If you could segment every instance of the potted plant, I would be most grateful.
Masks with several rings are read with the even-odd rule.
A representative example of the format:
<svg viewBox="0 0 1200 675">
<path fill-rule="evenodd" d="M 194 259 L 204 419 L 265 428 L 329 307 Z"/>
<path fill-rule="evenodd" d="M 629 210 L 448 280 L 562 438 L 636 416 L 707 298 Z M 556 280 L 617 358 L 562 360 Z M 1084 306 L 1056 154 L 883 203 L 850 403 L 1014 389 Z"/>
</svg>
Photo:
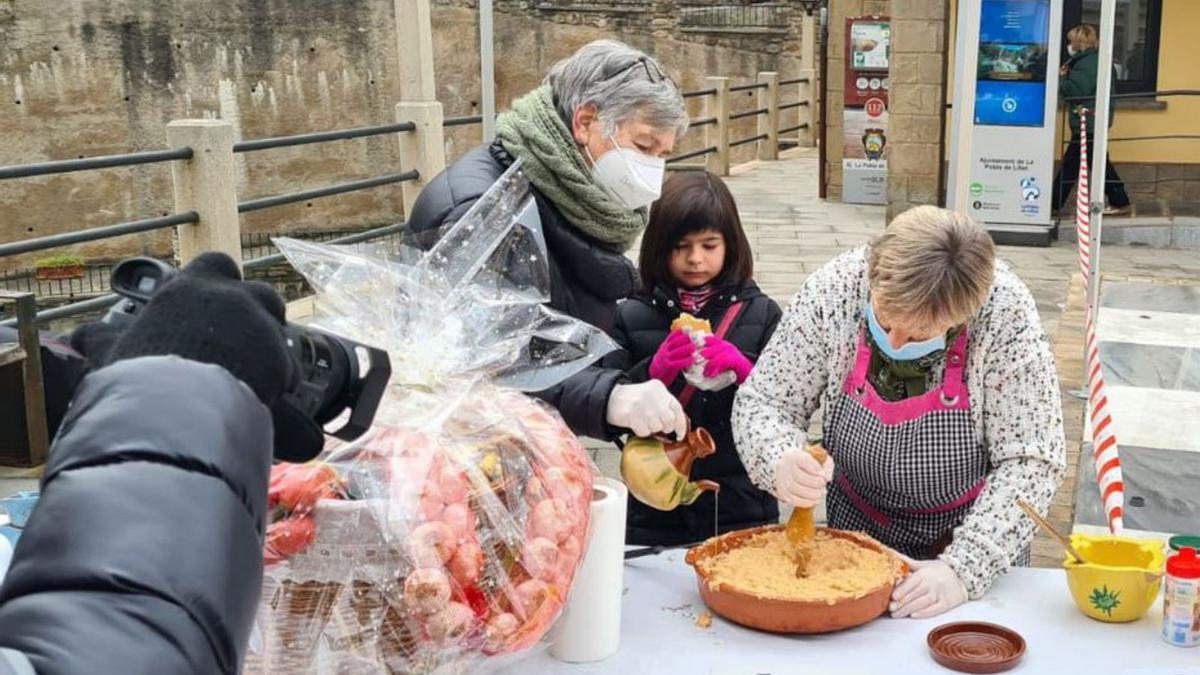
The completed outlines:
<svg viewBox="0 0 1200 675">
<path fill-rule="evenodd" d="M 38 280 L 67 279 L 82 278 L 85 273 L 85 261 L 81 256 L 70 254 L 63 254 L 40 259 L 35 262 L 35 275 Z"/>
</svg>

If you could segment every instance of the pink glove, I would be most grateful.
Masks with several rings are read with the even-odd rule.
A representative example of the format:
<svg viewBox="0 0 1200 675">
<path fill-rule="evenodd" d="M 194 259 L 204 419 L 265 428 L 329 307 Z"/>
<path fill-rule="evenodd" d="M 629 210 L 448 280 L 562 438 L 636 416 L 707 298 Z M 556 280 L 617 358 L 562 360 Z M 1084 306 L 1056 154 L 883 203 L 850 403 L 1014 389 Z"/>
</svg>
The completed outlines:
<svg viewBox="0 0 1200 675">
<path fill-rule="evenodd" d="M 742 384 L 751 372 L 753 365 L 740 351 L 736 346 L 719 337 L 711 335 L 705 338 L 706 346 L 700 353 L 708 361 L 704 371 L 705 378 L 711 378 L 730 370 L 736 375 L 738 384 Z"/>
<path fill-rule="evenodd" d="M 682 371 L 691 366 L 694 361 L 695 347 L 690 338 L 679 328 L 670 333 L 666 339 L 660 346 L 653 358 L 649 368 L 649 376 L 670 386 Z"/>
</svg>

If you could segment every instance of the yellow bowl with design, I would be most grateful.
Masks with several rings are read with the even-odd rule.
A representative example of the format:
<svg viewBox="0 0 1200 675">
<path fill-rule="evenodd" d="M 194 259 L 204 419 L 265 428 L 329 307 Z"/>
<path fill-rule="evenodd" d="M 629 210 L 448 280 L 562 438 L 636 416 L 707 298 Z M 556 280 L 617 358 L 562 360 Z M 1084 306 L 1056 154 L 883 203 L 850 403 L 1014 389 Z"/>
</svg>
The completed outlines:
<svg viewBox="0 0 1200 675">
<path fill-rule="evenodd" d="M 1141 618 L 1153 604 L 1160 590 L 1165 558 L 1161 542 L 1134 539 L 1121 536 L 1073 534 L 1070 538 L 1072 544 L 1086 562 L 1080 564 L 1068 555 L 1064 563 L 1069 588 L 1076 604 L 1085 615 L 1101 621 L 1118 623 L 1135 621 Z"/>
</svg>

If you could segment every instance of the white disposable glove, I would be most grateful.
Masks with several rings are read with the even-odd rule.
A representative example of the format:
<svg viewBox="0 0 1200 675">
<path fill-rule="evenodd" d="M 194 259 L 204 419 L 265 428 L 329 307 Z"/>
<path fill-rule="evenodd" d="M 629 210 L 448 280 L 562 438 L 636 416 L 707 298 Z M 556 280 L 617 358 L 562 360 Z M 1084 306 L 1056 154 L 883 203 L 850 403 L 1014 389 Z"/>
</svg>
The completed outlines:
<svg viewBox="0 0 1200 675">
<path fill-rule="evenodd" d="M 786 452 L 781 458 L 776 469 L 776 498 L 797 508 L 811 508 L 825 499 L 828 482 L 833 478 L 834 464 L 832 457 L 827 457 L 824 463 L 819 463 L 805 448 L 796 448 Z"/>
<path fill-rule="evenodd" d="M 938 560 L 918 561 L 900 556 L 909 565 L 911 572 L 894 590 L 889 608 L 892 618 L 910 617 L 920 619 L 936 616 L 966 602 L 968 598 L 965 586 L 948 564 Z"/>
<path fill-rule="evenodd" d="M 610 425 L 631 430 L 636 436 L 647 437 L 657 434 L 675 434 L 676 439 L 683 439 L 688 430 L 688 420 L 681 405 L 660 380 L 652 379 L 642 383 L 626 385 L 616 385 L 611 392 L 607 405 L 606 419 Z"/>
</svg>

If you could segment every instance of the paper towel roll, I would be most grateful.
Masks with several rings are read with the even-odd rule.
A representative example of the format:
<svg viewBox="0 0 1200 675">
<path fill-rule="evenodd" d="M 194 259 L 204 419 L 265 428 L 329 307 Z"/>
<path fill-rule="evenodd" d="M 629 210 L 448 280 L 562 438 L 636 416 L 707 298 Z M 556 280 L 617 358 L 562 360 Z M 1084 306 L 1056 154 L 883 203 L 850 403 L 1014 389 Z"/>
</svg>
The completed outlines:
<svg viewBox="0 0 1200 675">
<path fill-rule="evenodd" d="M 552 632 L 550 652 L 555 659 L 570 663 L 582 663 L 602 660 L 614 654 L 619 649 L 622 602 L 627 489 L 621 482 L 603 477 L 596 480 L 590 514 L 590 530 L 589 543 L 562 616 Z"/>
</svg>

